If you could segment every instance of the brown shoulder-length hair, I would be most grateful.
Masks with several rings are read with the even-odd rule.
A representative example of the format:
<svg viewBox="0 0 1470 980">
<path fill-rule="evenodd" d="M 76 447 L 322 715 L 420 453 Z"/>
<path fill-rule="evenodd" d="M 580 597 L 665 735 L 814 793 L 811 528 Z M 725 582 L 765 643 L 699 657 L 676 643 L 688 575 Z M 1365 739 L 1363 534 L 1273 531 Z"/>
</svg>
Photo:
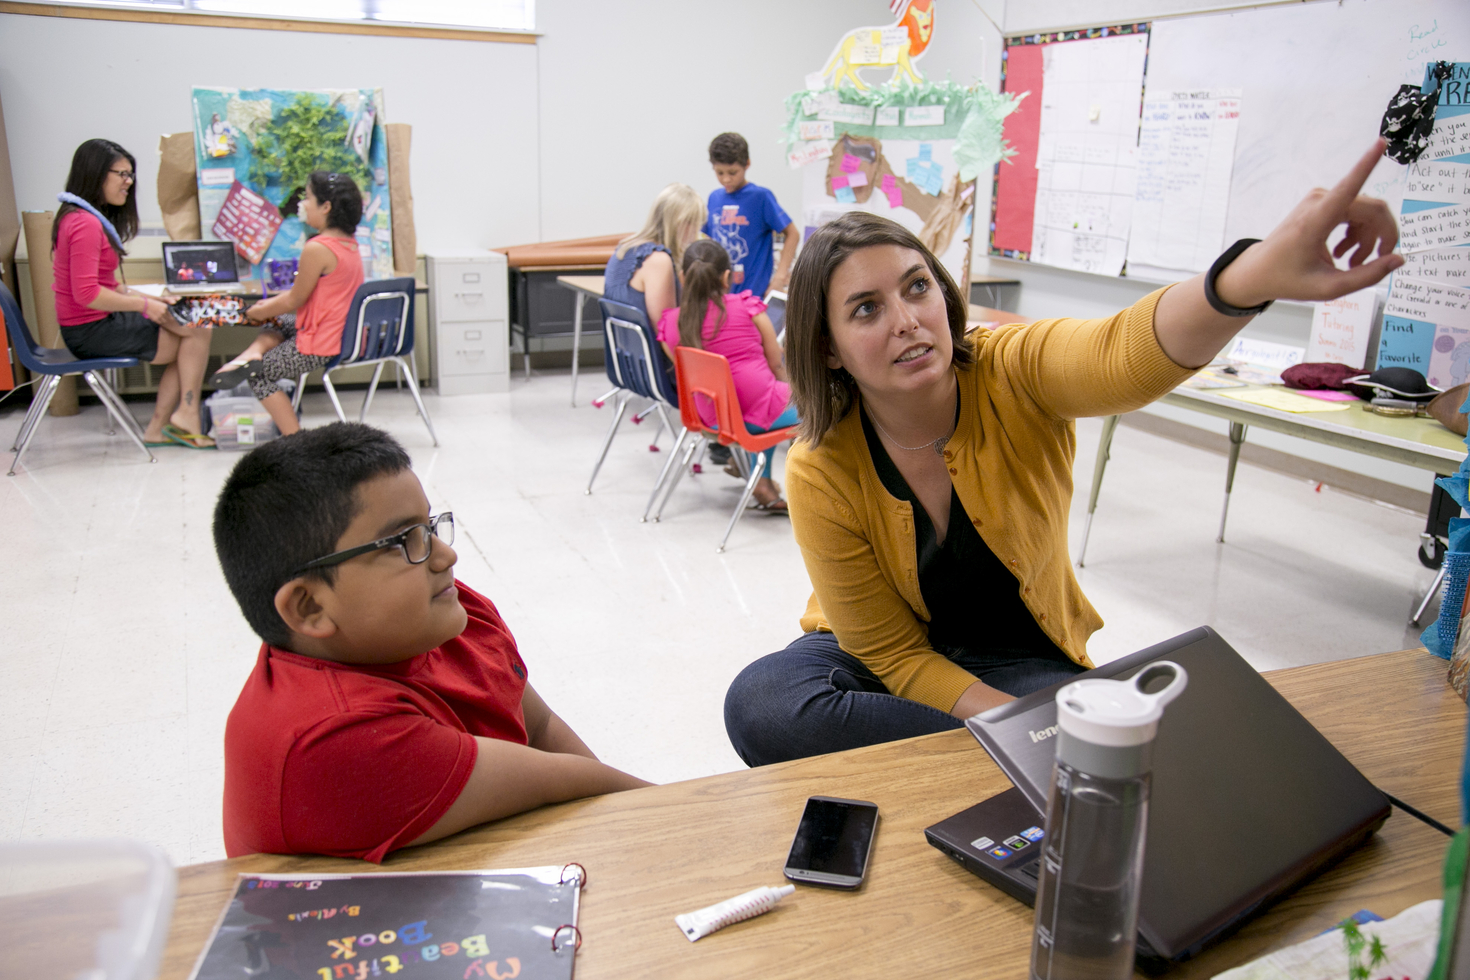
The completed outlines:
<svg viewBox="0 0 1470 980">
<path fill-rule="evenodd" d="M 823 226 L 808 240 L 796 260 L 788 292 L 785 341 L 786 357 L 791 391 L 800 419 L 799 438 L 815 446 L 853 408 L 857 392 L 855 381 L 847 371 L 828 367 L 831 345 L 828 312 L 828 285 L 835 270 L 853 253 L 873 246 L 892 245 L 920 252 L 943 294 L 953 343 L 953 364 L 963 368 L 975 363 L 975 350 L 966 337 L 968 301 L 947 271 L 914 233 L 888 218 L 854 210 Z"/>
</svg>

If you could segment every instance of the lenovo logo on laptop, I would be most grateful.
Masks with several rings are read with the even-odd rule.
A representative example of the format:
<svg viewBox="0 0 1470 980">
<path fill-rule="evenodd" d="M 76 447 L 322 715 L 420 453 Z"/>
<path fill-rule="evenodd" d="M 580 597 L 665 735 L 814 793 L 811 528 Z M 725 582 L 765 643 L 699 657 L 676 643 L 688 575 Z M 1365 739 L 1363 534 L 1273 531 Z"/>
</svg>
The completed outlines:
<svg viewBox="0 0 1470 980">
<path fill-rule="evenodd" d="M 1058 727 L 1054 725 L 1039 731 L 1033 730 L 1027 731 L 1033 743 L 1039 742 L 1056 735 L 1058 731 Z"/>
</svg>

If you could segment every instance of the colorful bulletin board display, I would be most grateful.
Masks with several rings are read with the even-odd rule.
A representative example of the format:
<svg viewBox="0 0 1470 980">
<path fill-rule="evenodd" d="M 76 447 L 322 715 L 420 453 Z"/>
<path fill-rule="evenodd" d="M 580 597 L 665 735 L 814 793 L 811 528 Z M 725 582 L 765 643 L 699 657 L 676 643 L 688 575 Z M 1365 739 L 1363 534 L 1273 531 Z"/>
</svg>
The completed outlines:
<svg viewBox="0 0 1470 980">
<path fill-rule="evenodd" d="M 1452 77 L 1441 85 L 1429 145 L 1418 161 L 1405 165 L 1404 198 L 1400 215 L 1400 250 L 1406 263 L 1391 276 L 1378 347 L 1377 367 L 1402 366 L 1419 370 L 1435 387 L 1448 388 L 1470 380 L 1470 61 L 1454 64 Z M 1426 66 L 1425 86 L 1432 82 L 1432 64 Z"/>
<path fill-rule="evenodd" d="M 296 215 L 308 173 L 320 169 L 352 175 L 363 194 L 363 213 L 356 236 L 368 280 L 393 277 L 392 239 L 383 94 L 381 88 L 309 91 L 194 87 L 192 95 L 201 228 L 206 238 L 234 241 L 237 252 L 251 264 L 251 278 L 261 278 L 265 260 L 295 260 L 312 232 Z"/>
<path fill-rule="evenodd" d="M 576 927 L 581 883 L 586 879 L 578 864 L 509 870 L 347 875 L 241 875 L 190 980 L 246 980 L 255 976 L 282 980 L 340 980 L 379 977 L 406 980 L 513 980 L 571 980 L 579 937 Z"/>
<path fill-rule="evenodd" d="M 1029 96 L 1025 104 L 1005 121 L 1003 136 L 1017 153 L 1005 163 L 995 165 L 989 254 L 1088 272 L 1120 275 L 1126 258 L 1137 178 L 1139 133 L 1150 24 L 1139 23 L 1007 38 L 1002 57 L 1002 93 Z"/>
<path fill-rule="evenodd" d="M 889 6 L 896 19 L 892 23 L 851 29 L 839 39 L 823 70 L 807 76 L 806 88 L 786 99 L 788 164 L 803 171 L 803 242 L 823 225 L 851 209 L 887 216 L 915 232 L 958 282 L 968 282 L 976 176 L 1009 153 L 1002 137 L 1002 119 L 1016 108 L 1017 97 L 999 95 L 983 85 L 968 86 L 924 80 L 916 64 L 931 41 L 937 0 L 894 0 Z"/>
</svg>

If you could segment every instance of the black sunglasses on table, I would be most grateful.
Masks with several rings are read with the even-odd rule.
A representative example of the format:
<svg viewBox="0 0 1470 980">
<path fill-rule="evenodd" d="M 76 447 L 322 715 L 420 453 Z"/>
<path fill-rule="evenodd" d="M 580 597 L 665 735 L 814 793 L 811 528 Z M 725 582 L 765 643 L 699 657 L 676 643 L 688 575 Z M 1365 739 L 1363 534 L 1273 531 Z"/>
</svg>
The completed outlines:
<svg viewBox="0 0 1470 980">
<path fill-rule="evenodd" d="M 398 546 L 409 564 L 419 564 L 428 560 L 432 547 L 432 538 L 437 537 L 447 545 L 452 545 L 455 537 L 455 526 L 452 512 L 445 512 L 436 516 L 431 516 L 428 523 L 415 524 L 397 533 L 366 544 L 330 554 L 307 563 L 293 572 L 293 576 L 312 570 L 339 564 L 359 555 Z"/>
</svg>

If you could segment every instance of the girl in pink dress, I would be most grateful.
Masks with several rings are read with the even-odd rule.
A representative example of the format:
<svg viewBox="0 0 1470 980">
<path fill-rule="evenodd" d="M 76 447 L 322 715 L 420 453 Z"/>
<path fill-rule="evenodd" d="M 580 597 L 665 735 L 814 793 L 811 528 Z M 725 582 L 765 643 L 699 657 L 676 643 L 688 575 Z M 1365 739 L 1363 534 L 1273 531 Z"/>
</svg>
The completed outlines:
<svg viewBox="0 0 1470 980">
<path fill-rule="evenodd" d="M 765 315 L 766 305 L 749 291 L 736 294 L 728 293 L 732 271 L 728 254 L 717 242 L 707 239 L 694 242 L 685 250 L 681 264 L 683 291 L 680 306 L 663 311 L 656 327 L 659 339 L 672 364 L 674 346 L 698 347 L 728 359 L 746 428 L 754 434 L 796 424 L 798 418 L 792 404 L 782 350 L 770 319 Z M 760 453 L 762 474 L 753 493 L 759 509 L 783 513 L 788 508 L 770 474 L 774 448 Z M 712 406 L 700 404 L 701 415 L 707 423 L 714 425 Z"/>
</svg>

